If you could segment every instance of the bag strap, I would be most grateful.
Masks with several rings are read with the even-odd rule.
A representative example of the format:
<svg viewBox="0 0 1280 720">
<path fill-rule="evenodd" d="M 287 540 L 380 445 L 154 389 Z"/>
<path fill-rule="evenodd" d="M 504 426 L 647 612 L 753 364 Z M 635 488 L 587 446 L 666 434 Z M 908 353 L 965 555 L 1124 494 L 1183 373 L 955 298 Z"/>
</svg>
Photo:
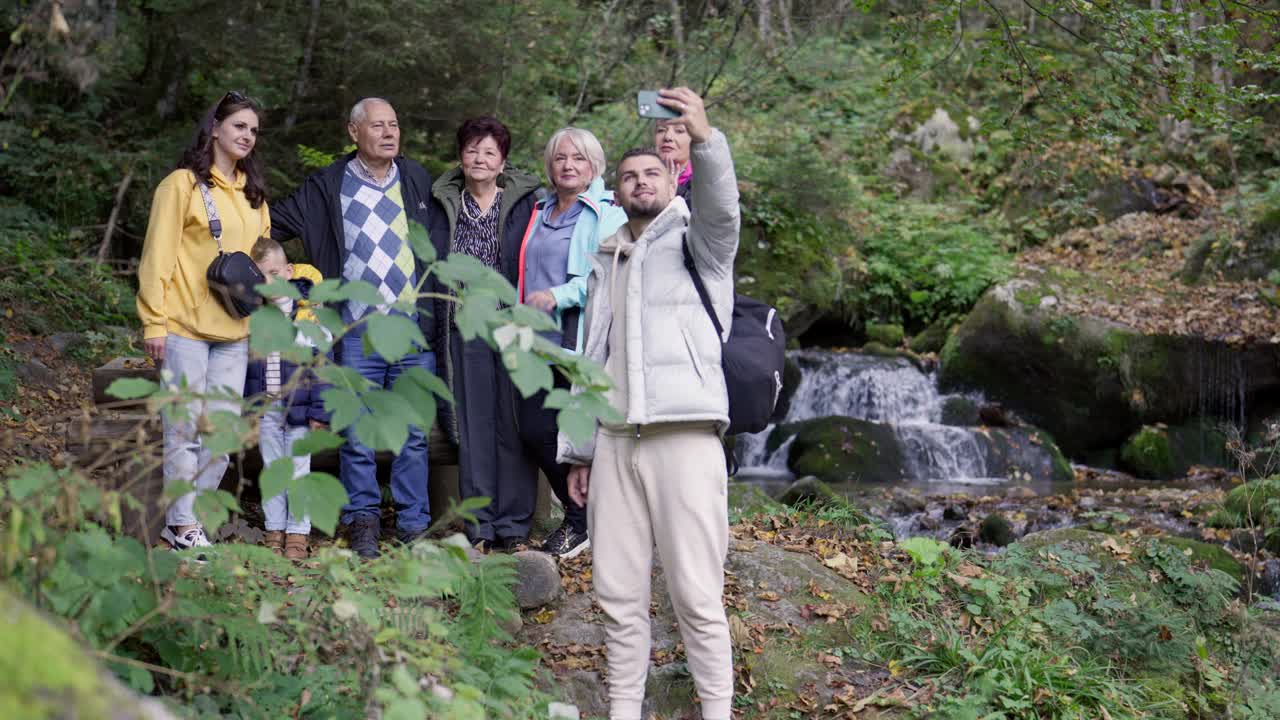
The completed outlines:
<svg viewBox="0 0 1280 720">
<path fill-rule="evenodd" d="M 702 304 L 713 324 L 719 339 L 724 343 L 722 326 L 714 309 L 703 281 L 696 267 L 695 262 L 688 245 L 687 235 L 683 235 L 682 240 L 682 246 L 685 266 L 690 274 Z"/>
<path fill-rule="evenodd" d="M 218 246 L 219 253 L 223 252 L 220 240 L 222 233 L 222 228 L 219 216 L 210 190 L 207 184 L 200 180 L 197 185 L 202 195 L 210 229 L 214 239 Z"/>
</svg>

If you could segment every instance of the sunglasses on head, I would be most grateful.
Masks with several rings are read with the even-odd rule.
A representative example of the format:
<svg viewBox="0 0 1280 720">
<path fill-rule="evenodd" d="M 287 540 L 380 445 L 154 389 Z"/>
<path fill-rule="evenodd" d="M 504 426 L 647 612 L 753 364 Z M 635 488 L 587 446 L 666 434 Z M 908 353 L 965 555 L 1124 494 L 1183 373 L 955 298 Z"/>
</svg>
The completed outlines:
<svg viewBox="0 0 1280 720">
<path fill-rule="evenodd" d="M 229 102 L 234 103 L 252 103 L 253 101 L 247 96 L 236 90 L 231 90 L 226 93 L 219 102 L 219 105 Z"/>
</svg>

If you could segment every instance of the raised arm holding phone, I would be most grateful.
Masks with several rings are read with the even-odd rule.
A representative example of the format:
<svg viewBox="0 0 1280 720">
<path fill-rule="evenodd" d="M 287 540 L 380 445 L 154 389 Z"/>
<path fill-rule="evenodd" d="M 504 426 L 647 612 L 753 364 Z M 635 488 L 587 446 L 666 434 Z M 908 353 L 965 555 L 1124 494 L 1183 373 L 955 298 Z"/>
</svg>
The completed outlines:
<svg viewBox="0 0 1280 720">
<path fill-rule="evenodd" d="M 593 550 L 593 579 L 606 622 L 611 719 L 639 720 L 650 652 L 649 605 L 653 546 L 657 546 L 706 720 L 729 719 L 733 692 L 732 653 L 723 603 L 723 566 L 728 548 L 727 471 L 720 437 L 729 425 L 727 390 L 721 364 L 721 339 L 704 309 L 684 260 L 686 243 L 722 328 L 729 333 L 733 304 L 733 264 L 739 240 L 740 217 L 737 184 L 727 139 L 708 122 L 702 98 L 686 87 L 659 90 L 653 101 L 677 114 L 666 122 L 682 124 L 690 139 L 690 160 L 699 167 L 699 182 L 690 191 L 695 213 L 677 193 L 677 171 L 652 147 L 625 152 L 617 168 L 617 198 L 629 217 L 626 225 L 600 243 L 589 278 L 584 354 L 603 364 L 614 386 L 607 395 L 625 422 L 599 426 L 590 442 L 579 446 L 561 434 L 559 459 L 574 465 L 568 480 L 573 501 L 586 503 Z"/>
</svg>

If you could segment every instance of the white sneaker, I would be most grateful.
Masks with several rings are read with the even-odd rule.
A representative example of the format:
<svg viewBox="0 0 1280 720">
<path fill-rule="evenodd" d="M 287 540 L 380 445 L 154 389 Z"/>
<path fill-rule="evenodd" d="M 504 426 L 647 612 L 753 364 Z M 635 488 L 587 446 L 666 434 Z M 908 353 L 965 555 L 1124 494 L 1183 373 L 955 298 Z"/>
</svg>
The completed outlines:
<svg viewBox="0 0 1280 720">
<path fill-rule="evenodd" d="M 165 526 L 160 535 L 161 539 L 168 543 L 173 551 L 177 551 L 213 547 L 201 526 L 196 526 L 178 535 L 172 526 Z M 194 559 L 201 563 L 207 560 L 206 555 L 202 552 L 195 555 Z"/>
</svg>

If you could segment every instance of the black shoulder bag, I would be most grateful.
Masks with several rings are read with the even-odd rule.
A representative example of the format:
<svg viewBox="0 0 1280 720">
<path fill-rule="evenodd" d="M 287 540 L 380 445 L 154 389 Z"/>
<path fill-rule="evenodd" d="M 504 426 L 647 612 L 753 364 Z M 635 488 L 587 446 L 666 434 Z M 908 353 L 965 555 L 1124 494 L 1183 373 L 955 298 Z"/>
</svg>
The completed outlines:
<svg viewBox="0 0 1280 720">
<path fill-rule="evenodd" d="M 261 305 L 262 299 L 255 287 L 266 282 L 266 278 L 248 254 L 239 251 L 228 253 L 223 250 L 221 243 L 222 227 L 211 192 L 205 182 L 199 181 L 198 186 L 202 195 L 211 233 L 218 246 L 218 254 L 207 269 L 206 278 L 211 292 L 228 314 L 237 319 L 248 317 Z"/>
</svg>

